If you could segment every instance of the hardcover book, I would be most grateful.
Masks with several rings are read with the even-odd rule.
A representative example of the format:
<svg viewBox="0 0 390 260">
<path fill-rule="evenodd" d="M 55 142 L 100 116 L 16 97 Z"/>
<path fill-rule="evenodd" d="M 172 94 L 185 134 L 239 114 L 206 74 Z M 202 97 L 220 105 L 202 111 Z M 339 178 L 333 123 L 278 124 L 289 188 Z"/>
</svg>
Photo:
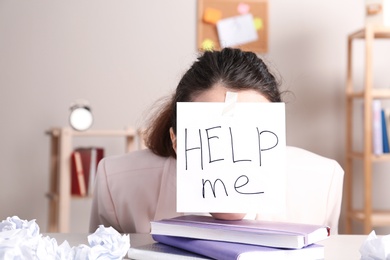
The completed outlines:
<svg viewBox="0 0 390 260">
<path fill-rule="evenodd" d="M 210 240 L 240 243 L 271 247 L 297 249 L 301 248 L 325 239 L 330 235 L 330 228 L 322 225 L 317 225 L 293 223 L 254 220 L 245 219 L 235 221 L 217 220 L 210 216 L 188 215 L 155 221 L 151 221 L 151 234 L 192 238 Z"/>
<path fill-rule="evenodd" d="M 382 128 L 381 107 L 381 101 L 379 100 L 373 100 L 372 103 L 372 128 L 373 134 L 372 132 L 373 144 L 373 153 L 376 155 L 382 155 L 383 153 L 383 143 Z"/>
<path fill-rule="evenodd" d="M 85 173 L 82 165 L 82 161 L 80 153 L 78 151 L 74 151 L 71 155 L 71 194 L 74 195 L 85 196 L 86 194 Z"/>
<path fill-rule="evenodd" d="M 182 249 L 195 253 L 209 257 L 213 259 L 235 260 L 258 259 L 276 260 L 283 259 L 311 260 L 318 259 L 324 259 L 325 255 L 324 246 L 315 244 L 310 245 L 301 249 L 283 249 L 246 244 L 217 241 L 195 239 L 160 235 L 153 235 L 153 239 L 161 243 Z"/>
<path fill-rule="evenodd" d="M 381 110 L 382 129 L 382 134 L 383 148 L 383 152 L 386 153 L 390 153 L 390 149 L 388 137 L 388 122 L 386 119 L 386 114 L 384 109 Z"/>
<path fill-rule="evenodd" d="M 141 260 L 181 260 L 185 259 L 189 260 L 196 259 L 210 259 L 210 258 L 185 250 L 175 247 L 170 246 L 165 244 L 155 242 L 157 243 L 153 243 L 135 247 L 130 247 L 128 251 L 127 257 L 130 259 Z"/>
<path fill-rule="evenodd" d="M 104 148 L 90 147 L 92 148 L 78 148 L 74 150 L 71 156 L 71 166 L 72 186 L 71 191 L 73 195 L 85 196 L 86 195 L 92 195 L 96 172 L 97 166 L 99 162 L 104 156 Z"/>
</svg>

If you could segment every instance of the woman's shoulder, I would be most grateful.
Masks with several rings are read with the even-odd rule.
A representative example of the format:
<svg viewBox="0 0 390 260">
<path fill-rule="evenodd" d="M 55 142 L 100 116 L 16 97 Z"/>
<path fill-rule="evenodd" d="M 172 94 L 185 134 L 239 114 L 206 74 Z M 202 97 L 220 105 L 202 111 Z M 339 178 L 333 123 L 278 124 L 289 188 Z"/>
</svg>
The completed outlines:
<svg viewBox="0 0 390 260">
<path fill-rule="evenodd" d="M 302 148 L 291 146 L 287 146 L 286 149 L 288 159 L 292 159 L 295 161 L 308 161 L 312 160 L 321 161 L 332 162 L 336 160 L 332 159 L 331 159 L 321 155 L 315 153 L 304 149 Z"/>
<path fill-rule="evenodd" d="M 315 168 L 317 173 L 326 172 L 332 172 L 334 171 L 339 172 L 343 172 L 342 168 L 336 160 L 331 158 L 326 157 L 304 149 L 296 147 L 287 146 L 286 153 L 287 157 L 285 158 L 289 168 L 294 168 L 307 169 L 312 172 Z"/>
<path fill-rule="evenodd" d="M 150 171 L 154 169 L 157 170 L 162 169 L 168 160 L 175 160 L 172 158 L 159 156 L 155 154 L 148 149 L 144 149 L 128 153 L 122 155 L 118 155 L 106 157 L 100 162 L 105 169 L 106 173 L 112 174 L 130 172 L 135 172 L 147 170 Z"/>
</svg>

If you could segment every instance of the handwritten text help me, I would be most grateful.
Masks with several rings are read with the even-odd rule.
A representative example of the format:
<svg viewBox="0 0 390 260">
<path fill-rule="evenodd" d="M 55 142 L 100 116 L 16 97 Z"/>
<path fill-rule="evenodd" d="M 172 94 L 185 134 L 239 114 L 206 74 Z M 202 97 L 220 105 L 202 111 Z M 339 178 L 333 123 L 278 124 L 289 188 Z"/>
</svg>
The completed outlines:
<svg viewBox="0 0 390 260">
<path fill-rule="evenodd" d="M 202 212 L 206 211 L 221 212 L 242 212 L 246 206 L 247 202 L 251 205 L 261 197 L 266 197 L 273 194 L 270 190 L 276 183 L 284 161 L 285 139 L 284 106 L 278 106 L 274 103 L 266 108 L 261 104 L 244 104 L 237 106 L 233 117 L 226 118 L 221 113 L 223 103 L 195 103 L 178 103 L 177 145 L 177 191 L 178 211 L 185 212 Z M 257 197 L 257 199 L 247 199 L 250 197 Z"/>
</svg>

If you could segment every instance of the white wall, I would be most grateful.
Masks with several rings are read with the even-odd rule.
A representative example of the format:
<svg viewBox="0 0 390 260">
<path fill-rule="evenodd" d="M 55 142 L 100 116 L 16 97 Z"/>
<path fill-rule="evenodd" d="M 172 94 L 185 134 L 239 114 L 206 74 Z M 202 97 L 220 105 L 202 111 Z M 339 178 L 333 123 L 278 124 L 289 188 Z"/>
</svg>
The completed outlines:
<svg viewBox="0 0 390 260">
<path fill-rule="evenodd" d="M 0 219 L 15 215 L 25 219 L 36 219 L 42 230 L 46 230 L 48 202 L 44 195 L 49 186 L 49 138 L 43 133 L 52 126 L 66 126 L 69 104 L 77 98 L 85 98 L 90 101 L 95 117 L 94 129 L 116 129 L 128 126 L 139 126 L 144 112 L 152 105 L 153 101 L 174 89 L 180 77 L 196 56 L 196 0 L 173 0 L 169 1 L 153 0 L 78 1 L 22 0 L 0 0 Z M 293 92 L 295 97 L 287 96 L 287 144 L 302 147 L 344 163 L 345 126 L 344 91 L 346 75 L 346 51 L 347 35 L 364 25 L 363 1 L 309 0 L 286 1 L 280 0 L 270 0 L 269 53 L 264 57 L 275 66 L 283 79 L 283 88 Z M 73 209 L 71 231 L 87 231 L 90 201 L 77 201 L 71 204 Z M 121 153 L 123 149 L 121 140 L 105 140 L 95 141 L 106 147 L 106 154 Z M 75 145 L 83 145 L 86 140 L 78 140 Z"/>
</svg>

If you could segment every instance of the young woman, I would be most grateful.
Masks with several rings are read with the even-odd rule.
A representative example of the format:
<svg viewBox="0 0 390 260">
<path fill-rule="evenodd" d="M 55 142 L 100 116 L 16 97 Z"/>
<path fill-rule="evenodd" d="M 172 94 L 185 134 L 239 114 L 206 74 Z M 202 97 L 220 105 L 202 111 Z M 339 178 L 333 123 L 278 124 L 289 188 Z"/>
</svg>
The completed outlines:
<svg viewBox="0 0 390 260">
<path fill-rule="evenodd" d="M 149 149 L 138 151 L 128 154 L 105 158 L 99 164 L 90 222 L 90 231 L 94 232 L 99 224 L 113 227 L 120 232 L 127 233 L 150 233 L 150 220 L 174 217 L 180 215 L 176 210 L 176 115 L 176 102 L 224 102 L 227 91 L 238 93 L 238 102 L 281 102 L 281 95 L 278 82 L 261 59 L 251 52 L 246 52 L 236 49 L 226 48 L 220 51 L 206 51 L 196 60 L 180 81 L 174 94 L 153 118 L 145 133 L 145 143 Z M 215 218 L 226 219 L 242 219 L 246 214 L 220 213 L 211 213 Z"/>
</svg>

